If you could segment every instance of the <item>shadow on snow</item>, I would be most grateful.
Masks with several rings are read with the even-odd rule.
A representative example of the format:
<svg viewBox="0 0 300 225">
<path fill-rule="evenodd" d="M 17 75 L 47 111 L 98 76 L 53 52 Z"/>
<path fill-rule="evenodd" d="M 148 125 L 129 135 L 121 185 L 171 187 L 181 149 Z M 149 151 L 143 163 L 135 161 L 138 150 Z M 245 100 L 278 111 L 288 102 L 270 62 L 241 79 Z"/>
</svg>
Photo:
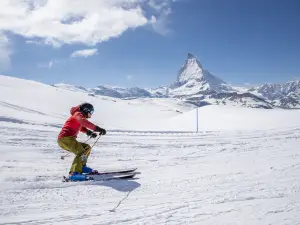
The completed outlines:
<svg viewBox="0 0 300 225">
<path fill-rule="evenodd" d="M 127 180 L 123 179 L 125 180 L 119 180 L 101 181 L 94 181 L 93 183 L 89 183 L 89 185 L 97 185 L 102 186 L 109 187 L 121 192 L 131 192 L 140 187 L 141 185 L 141 184 L 135 181 L 133 180 L 135 179 Z"/>
</svg>

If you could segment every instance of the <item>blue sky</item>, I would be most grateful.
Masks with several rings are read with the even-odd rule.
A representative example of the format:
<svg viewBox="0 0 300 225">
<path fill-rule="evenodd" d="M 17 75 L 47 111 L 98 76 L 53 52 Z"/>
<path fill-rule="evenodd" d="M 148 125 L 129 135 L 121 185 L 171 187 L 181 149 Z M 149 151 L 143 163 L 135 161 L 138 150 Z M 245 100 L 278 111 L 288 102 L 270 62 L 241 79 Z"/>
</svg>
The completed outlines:
<svg viewBox="0 0 300 225">
<path fill-rule="evenodd" d="M 229 83 L 240 85 L 247 83 L 255 85 L 267 82 L 284 82 L 300 78 L 300 1 L 296 0 L 187 0 L 138 0 L 133 4 L 119 5 L 121 1 L 112 0 L 109 4 L 95 0 L 89 0 L 83 5 L 70 6 L 71 0 L 54 1 L 48 0 L 49 4 L 39 5 L 41 1 L 33 0 L 32 5 L 1 2 L 0 23 L 0 70 L 2 74 L 35 80 L 50 84 L 61 82 L 88 87 L 104 84 L 128 87 L 134 86 L 147 87 L 155 87 L 175 82 L 178 71 L 184 62 L 188 52 L 193 53 L 199 60 L 204 68 Z M 115 6 L 123 6 L 122 10 L 113 11 Z M 65 25 L 79 22 L 79 24 L 67 27 Z M 32 15 L 26 13 L 30 10 L 35 11 Z M 53 12 L 57 12 L 57 18 L 53 16 Z"/>
</svg>

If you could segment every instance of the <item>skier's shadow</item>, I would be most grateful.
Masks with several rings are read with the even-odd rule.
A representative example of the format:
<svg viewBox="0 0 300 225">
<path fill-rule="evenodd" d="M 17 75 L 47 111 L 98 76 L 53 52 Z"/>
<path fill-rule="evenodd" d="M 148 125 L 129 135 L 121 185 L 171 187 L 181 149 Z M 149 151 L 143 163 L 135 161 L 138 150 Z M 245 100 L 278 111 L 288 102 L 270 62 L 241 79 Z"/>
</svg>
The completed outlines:
<svg viewBox="0 0 300 225">
<path fill-rule="evenodd" d="M 109 187 L 121 192 L 131 192 L 136 189 L 140 187 L 141 185 L 141 184 L 133 180 L 113 180 L 109 181 L 94 181 L 92 185 L 96 185 Z"/>
</svg>

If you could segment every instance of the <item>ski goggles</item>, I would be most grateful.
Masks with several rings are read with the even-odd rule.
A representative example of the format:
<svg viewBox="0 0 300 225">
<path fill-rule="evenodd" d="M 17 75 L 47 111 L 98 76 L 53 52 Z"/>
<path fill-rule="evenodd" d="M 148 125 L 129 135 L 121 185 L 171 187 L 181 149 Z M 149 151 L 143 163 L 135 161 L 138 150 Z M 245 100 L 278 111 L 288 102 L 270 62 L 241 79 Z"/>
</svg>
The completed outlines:
<svg viewBox="0 0 300 225">
<path fill-rule="evenodd" d="M 92 116 L 94 112 L 94 111 L 95 110 L 90 110 L 92 111 L 89 111 Z"/>
</svg>

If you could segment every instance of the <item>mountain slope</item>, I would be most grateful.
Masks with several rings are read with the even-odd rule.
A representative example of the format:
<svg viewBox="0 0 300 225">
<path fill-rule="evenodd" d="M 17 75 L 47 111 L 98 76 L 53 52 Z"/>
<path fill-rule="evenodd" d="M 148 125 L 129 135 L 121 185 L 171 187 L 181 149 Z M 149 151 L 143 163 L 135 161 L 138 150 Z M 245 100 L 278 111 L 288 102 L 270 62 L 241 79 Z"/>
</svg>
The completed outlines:
<svg viewBox="0 0 300 225">
<path fill-rule="evenodd" d="M 189 53 L 185 63 L 179 71 L 178 75 L 177 80 L 174 84 L 170 86 L 169 96 L 177 98 L 186 99 L 187 101 L 196 103 L 200 106 L 211 104 L 216 105 L 216 104 L 248 107 L 253 108 L 261 108 L 270 109 L 274 107 L 272 104 L 263 99 L 253 94 L 242 91 L 242 92 L 237 89 L 232 87 L 221 79 L 213 75 L 208 71 L 204 69 L 201 64 L 195 56 Z"/>
<path fill-rule="evenodd" d="M 199 225 L 248 224 L 270 224 L 274 225 L 291 224 L 300 224 L 300 186 L 299 182 L 300 166 L 299 142 L 300 134 L 299 110 L 265 110 L 239 107 L 219 106 L 210 106 L 198 108 L 199 133 L 196 133 L 196 109 L 192 110 L 180 100 L 167 98 L 155 99 L 148 98 L 129 100 L 99 96 L 91 96 L 83 92 L 65 90 L 36 82 L 0 76 L 0 188 L 0 224 L 58 224 L 87 225 L 98 224 L 151 225 L 162 224 L 167 225 L 182 224 Z M 57 145 L 57 137 L 63 123 L 69 116 L 70 107 L 83 101 L 92 102 L 95 106 L 95 112 L 90 120 L 108 129 L 107 135 L 101 137 L 97 143 L 81 132 L 77 139 L 93 146 L 87 165 L 100 171 L 119 168 L 138 167 L 138 179 L 90 182 L 62 183 L 62 176 L 67 175 L 74 156 L 63 150 Z M 60 156 L 66 156 L 63 161 Z M 175 109 L 183 110 L 178 113 Z"/>
<path fill-rule="evenodd" d="M 54 127 L 60 127 L 68 117 L 71 107 L 87 101 L 93 104 L 95 108 L 95 112 L 93 116 L 92 121 L 109 129 L 154 129 L 159 124 L 164 122 L 167 118 L 181 114 L 195 107 L 177 99 L 144 99 L 124 100 L 116 98 L 100 96 L 90 96 L 87 92 L 72 91 L 59 88 L 33 81 L 5 76 L 0 76 L 0 82 L 1 86 L 0 91 L 0 121 L 15 121 L 17 126 L 24 124 L 33 124 Z"/>
<path fill-rule="evenodd" d="M 87 92 L 87 91 L 84 87 L 80 86 L 76 86 L 68 84 L 62 83 L 58 83 L 60 84 L 56 84 L 52 85 L 52 86 L 63 89 L 71 91 Z"/>
<path fill-rule="evenodd" d="M 221 105 L 240 106 L 250 108 L 259 108 L 270 109 L 274 108 L 274 105 L 273 105 L 267 101 L 262 98 L 257 97 L 257 96 L 250 93 L 244 93 L 230 92 L 224 93 L 210 92 L 209 94 L 205 95 L 200 98 L 202 100 L 198 103 L 201 105 L 205 105 L 209 104 L 214 105 Z M 199 99 L 197 98 L 189 98 L 189 102 L 193 100 L 195 102 Z"/>
<path fill-rule="evenodd" d="M 87 89 L 65 84 L 61 84 L 53 85 L 56 87 L 73 91 L 87 92 L 92 96 L 105 96 L 122 99 L 161 98 L 177 98 L 195 104 L 200 101 L 199 106 L 210 104 L 218 104 L 239 106 L 257 108 L 264 108 L 269 109 L 277 107 L 286 108 L 300 108 L 300 81 L 290 82 L 283 84 L 265 84 L 259 87 L 249 89 L 249 90 L 239 87 L 233 87 L 221 79 L 214 75 L 204 68 L 197 58 L 189 52 L 183 66 L 179 69 L 176 81 L 170 85 L 161 86 L 157 88 L 144 88 L 134 87 L 130 88 L 116 87 L 105 85 L 100 85 L 95 88 L 91 88 Z"/>
<path fill-rule="evenodd" d="M 100 85 L 95 88 L 91 88 L 89 91 L 94 94 L 96 95 L 100 95 L 112 97 L 117 98 L 139 98 L 152 97 L 151 93 L 146 90 L 146 89 L 135 87 L 130 88 L 114 87 L 106 85 Z"/>
<path fill-rule="evenodd" d="M 179 97 L 185 96 L 189 96 L 204 93 L 208 91 L 224 92 L 225 91 L 233 91 L 232 87 L 225 82 L 219 78 L 213 75 L 208 71 L 203 69 L 201 64 L 194 55 L 189 52 L 185 63 L 179 71 L 178 75 L 177 80 L 170 88 L 170 96 L 174 97 L 181 96 Z"/>
<path fill-rule="evenodd" d="M 291 81 L 293 82 L 289 82 L 282 84 L 265 84 L 259 87 L 249 89 L 249 92 L 262 97 L 273 104 L 284 108 L 300 108 L 300 81 Z"/>
</svg>

